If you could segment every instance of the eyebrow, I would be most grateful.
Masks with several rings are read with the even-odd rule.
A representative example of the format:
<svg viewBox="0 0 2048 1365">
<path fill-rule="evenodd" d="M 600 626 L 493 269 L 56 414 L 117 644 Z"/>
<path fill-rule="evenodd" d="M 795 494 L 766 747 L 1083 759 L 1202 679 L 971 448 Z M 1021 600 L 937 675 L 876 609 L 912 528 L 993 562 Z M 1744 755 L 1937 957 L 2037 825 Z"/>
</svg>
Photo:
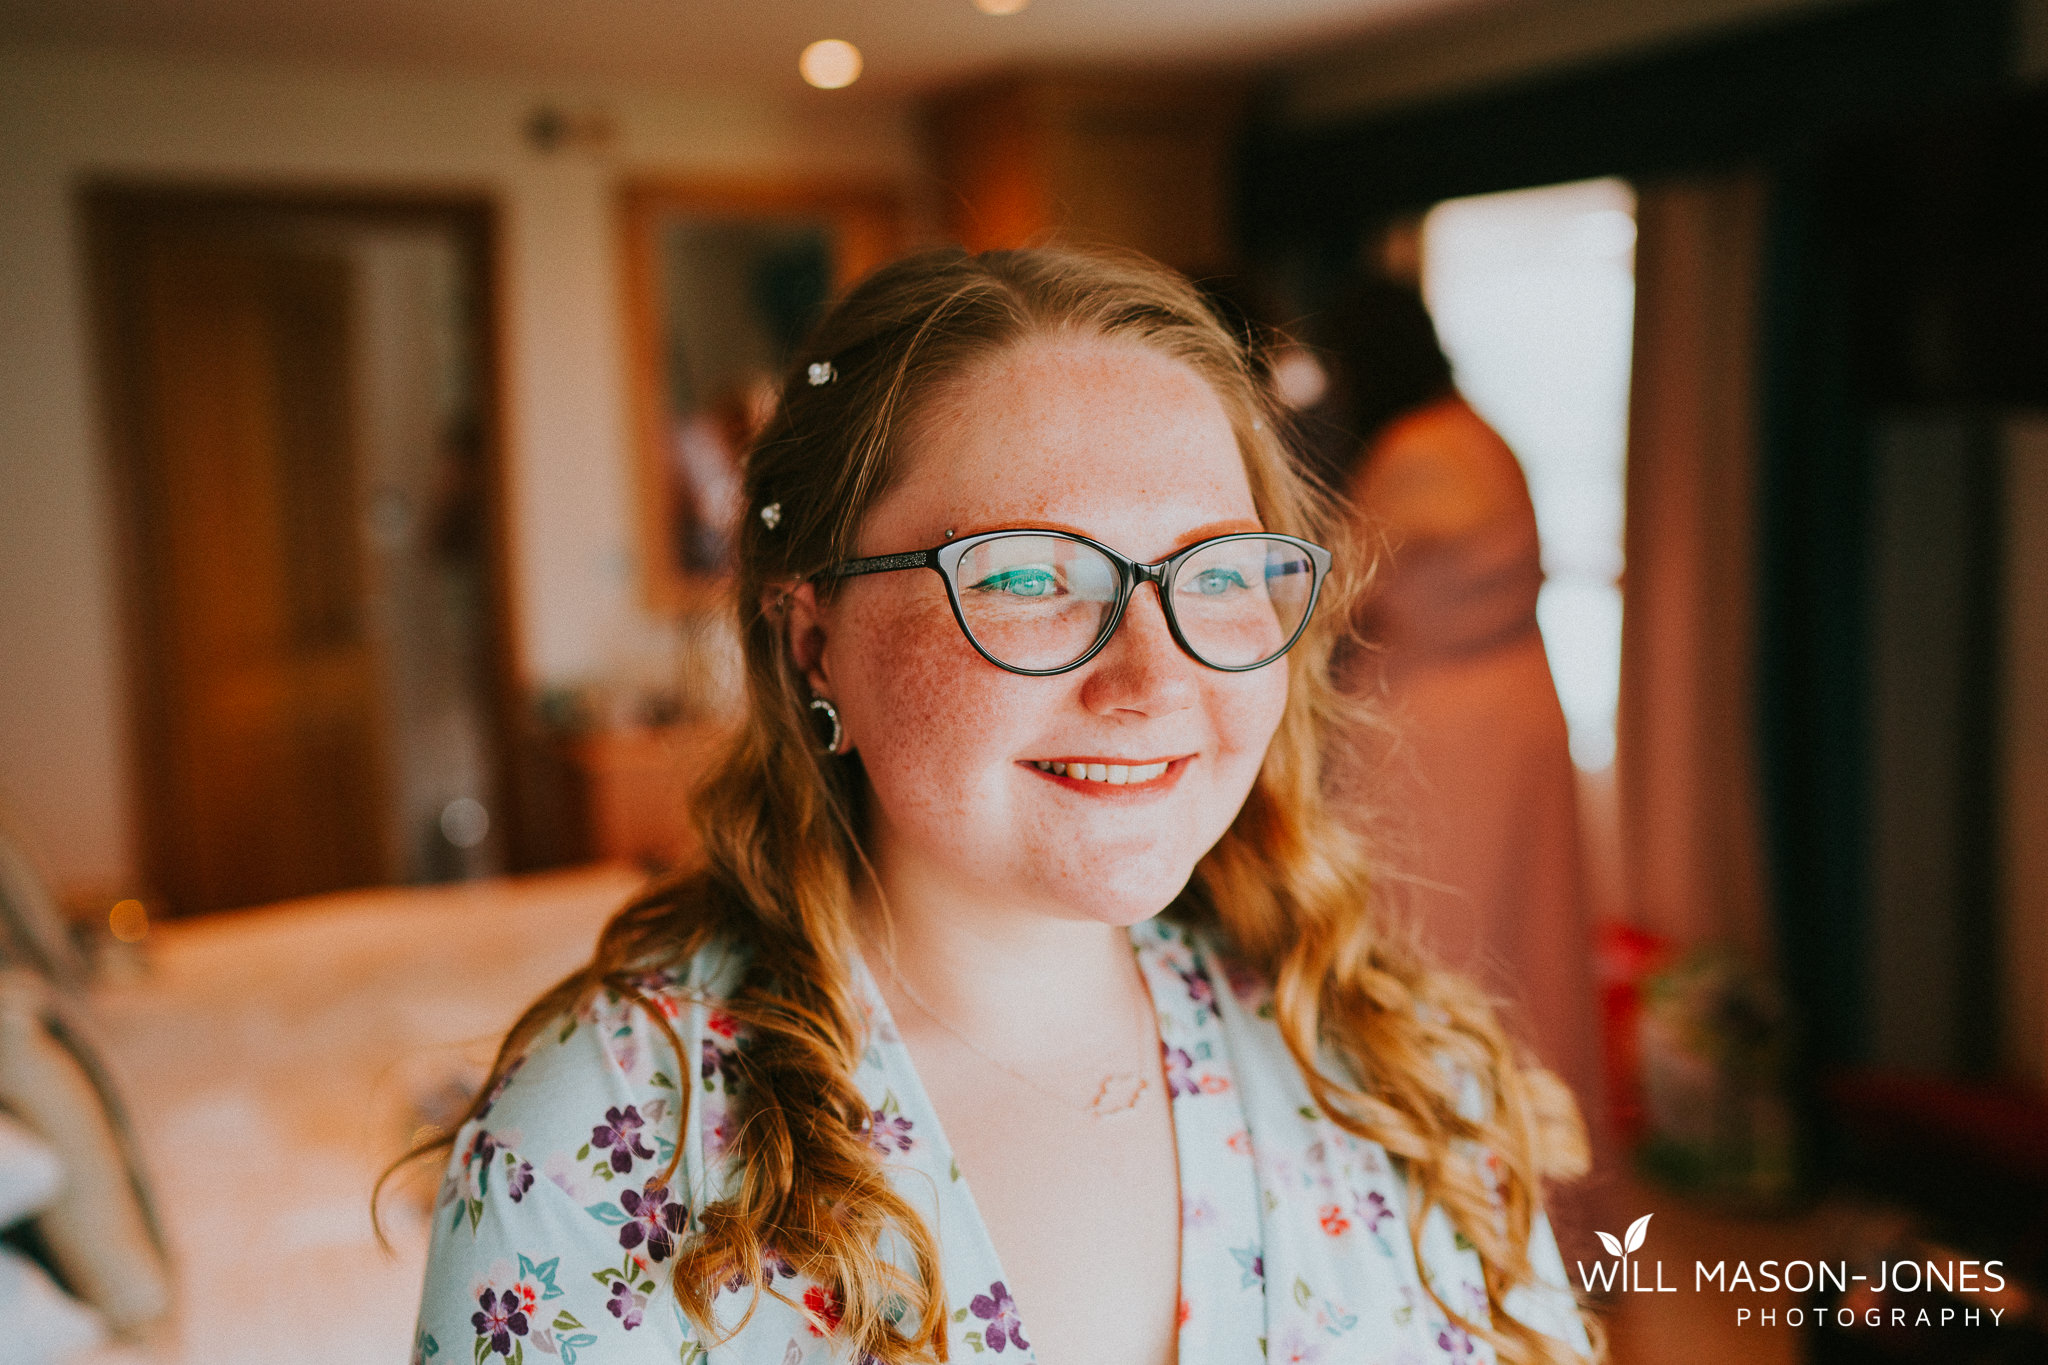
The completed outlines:
<svg viewBox="0 0 2048 1365">
<path fill-rule="evenodd" d="M 1005 519 L 956 529 L 957 533 L 952 539 L 996 531 L 1052 530 L 1080 536 L 1106 544 L 1114 544 L 1110 538 L 1072 524 L 1050 519 Z M 1265 531 L 1265 527 L 1256 520 L 1244 518 L 1233 518 L 1200 525 L 1185 532 L 1174 542 L 1173 552 L 1206 539 L 1227 534 Z"/>
</svg>

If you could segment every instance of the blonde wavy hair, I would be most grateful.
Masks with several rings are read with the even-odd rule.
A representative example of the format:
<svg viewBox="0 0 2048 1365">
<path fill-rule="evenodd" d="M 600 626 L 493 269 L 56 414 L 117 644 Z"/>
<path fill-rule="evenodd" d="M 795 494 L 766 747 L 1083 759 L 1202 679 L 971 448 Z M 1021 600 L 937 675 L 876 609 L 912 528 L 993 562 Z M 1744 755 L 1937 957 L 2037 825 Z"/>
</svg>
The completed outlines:
<svg viewBox="0 0 2048 1365">
<path fill-rule="evenodd" d="M 935 1236 L 892 1186 L 864 1134 L 870 1113 L 855 1077 L 866 1039 L 854 975 L 856 883 L 865 872 L 861 761 L 820 756 L 778 605 L 791 586 L 854 552 L 859 526 L 899 471 L 908 427 L 933 389 L 1031 335 L 1086 334 L 1153 347 L 1205 377 L 1228 411 L 1263 525 L 1333 546 L 1340 567 L 1306 636 L 1289 657 L 1290 700 L 1244 807 L 1166 913 L 1210 932 L 1238 962 L 1271 984 L 1278 1028 L 1318 1103 L 1334 1122 L 1402 1162 L 1410 1185 L 1409 1234 L 1417 1249 L 1424 1217 L 1440 1206 L 1481 1258 L 1491 1322 L 1478 1324 L 1436 1303 L 1512 1365 L 1573 1361 L 1577 1355 L 1507 1315 L 1504 1296 L 1534 1278 L 1527 1250 L 1544 1180 L 1583 1172 L 1585 1143 L 1567 1091 L 1525 1063 L 1486 1002 L 1465 980 L 1430 969 L 1404 939 L 1381 930 L 1367 846 L 1324 802 L 1322 749 L 1347 708 L 1329 681 L 1329 655 L 1345 631 L 1363 574 L 1346 566 L 1344 520 L 1289 456 L 1277 411 L 1244 351 L 1185 280 L 1137 258 L 1034 248 L 972 255 L 950 249 L 908 257 L 869 276 L 818 325 L 782 386 L 777 410 L 749 453 L 733 595 L 745 660 L 745 717 L 691 807 L 704 859 L 625 907 L 602 932 L 591 961 L 528 1008 L 499 1050 L 486 1096 L 544 1027 L 604 991 L 637 1002 L 680 1054 L 677 1033 L 647 998 L 650 972 L 681 966 L 713 944 L 739 944 L 750 964 L 724 1009 L 747 1026 L 752 1043 L 738 1054 L 730 1189 L 699 1210 L 672 1266 L 672 1288 L 689 1319 L 715 1339 L 714 1297 L 737 1279 L 761 1288 L 764 1251 L 838 1293 L 850 1347 L 888 1365 L 947 1359 L 947 1308 Z M 904 1267 L 881 1252 L 886 1233 L 908 1252 Z M 1473 1077 L 1486 1094 L 1478 1111 L 1464 1091 Z M 816 363 L 832 366 L 830 383 L 809 381 Z M 447 1149 L 451 1133 L 409 1155 Z"/>
</svg>

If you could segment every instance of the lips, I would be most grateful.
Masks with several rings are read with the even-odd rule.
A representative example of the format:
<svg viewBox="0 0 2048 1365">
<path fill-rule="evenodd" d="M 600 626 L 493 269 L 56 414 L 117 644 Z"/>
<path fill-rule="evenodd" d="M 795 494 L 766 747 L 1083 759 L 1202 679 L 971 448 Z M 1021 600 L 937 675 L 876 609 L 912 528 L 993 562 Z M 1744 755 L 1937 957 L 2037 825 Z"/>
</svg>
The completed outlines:
<svg viewBox="0 0 2048 1365">
<path fill-rule="evenodd" d="M 1034 760 L 1031 764 L 1038 770 L 1077 781 L 1115 785 L 1138 785 L 1158 779 L 1171 767 L 1173 760 L 1157 760 L 1135 764 L 1111 762 Z"/>
</svg>

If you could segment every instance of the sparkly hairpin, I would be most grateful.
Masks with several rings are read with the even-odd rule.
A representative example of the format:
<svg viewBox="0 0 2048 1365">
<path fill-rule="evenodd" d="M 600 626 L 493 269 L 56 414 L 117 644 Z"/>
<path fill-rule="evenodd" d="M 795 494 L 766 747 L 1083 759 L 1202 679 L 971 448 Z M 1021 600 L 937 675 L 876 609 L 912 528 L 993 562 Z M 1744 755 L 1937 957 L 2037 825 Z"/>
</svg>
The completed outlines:
<svg viewBox="0 0 2048 1365">
<path fill-rule="evenodd" d="M 836 370 L 830 361 L 817 361 L 809 364 L 807 372 L 809 386 L 818 387 L 831 383 L 836 377 Z"/>
<path fill-rule="evenodd" d="M 780 502 L 774 502 L 761 506 L 758 514 L 765 527 L 772 532 L 779 526 L 782 514 Z"/>
</svg>

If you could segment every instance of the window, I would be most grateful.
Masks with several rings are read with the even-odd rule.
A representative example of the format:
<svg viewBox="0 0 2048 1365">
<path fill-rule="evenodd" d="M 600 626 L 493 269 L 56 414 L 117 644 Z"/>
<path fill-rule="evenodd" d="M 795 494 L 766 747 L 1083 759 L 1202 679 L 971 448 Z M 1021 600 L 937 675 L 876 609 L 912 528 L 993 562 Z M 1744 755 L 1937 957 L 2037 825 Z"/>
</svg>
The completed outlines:
<svg viewBox="0 0 2048 1365">
<path fill-rule="evenodd" d="M 1537 517 L 1546 579 L 1538 605 L 1539 622 L 1579 768 L 1602 770 L 1613 762 L 1620 668 L 1625 460 L 1634 301 L 1635 194 L 1624 180 L 1602 179 L 1442 202 L 1424 218 L 1422 285 L 1461 392 L 1516 452 L 1528 479 Z"/>
</svg>

